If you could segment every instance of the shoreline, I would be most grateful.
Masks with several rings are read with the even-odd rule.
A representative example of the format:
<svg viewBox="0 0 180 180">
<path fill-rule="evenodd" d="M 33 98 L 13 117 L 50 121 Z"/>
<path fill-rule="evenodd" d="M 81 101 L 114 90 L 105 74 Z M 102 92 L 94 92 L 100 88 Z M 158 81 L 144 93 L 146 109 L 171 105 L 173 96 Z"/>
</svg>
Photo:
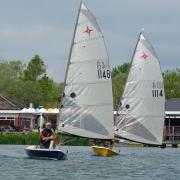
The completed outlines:
<svg viewBox="0 0 180 180">
<path fill-rule="evenodd" d="M 1 132 L 0 135 L 0 144 L 20 145 L 39 145 L 39 132 Z M 61 135 L 57 134 L 57 141 L 60 142 L 65 142 L 68 147 L 68 145 L 75 146 L 88 146 L 89 144 L 89 139 L 87 138 L 76 137 L 72 137 L 65 135 Z"/>
</svg>

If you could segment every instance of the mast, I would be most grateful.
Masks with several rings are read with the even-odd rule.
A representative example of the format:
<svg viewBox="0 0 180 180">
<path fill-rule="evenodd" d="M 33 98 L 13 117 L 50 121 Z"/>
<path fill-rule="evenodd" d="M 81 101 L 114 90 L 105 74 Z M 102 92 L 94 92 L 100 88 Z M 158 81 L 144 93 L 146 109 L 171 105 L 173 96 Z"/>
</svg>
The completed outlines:
<svg viewBox="0 0 180 180">
<path fill-rule="evenodd" d="M 123 88 L 123 91 L 122 96 L 123 96 L 125 89 L 126 84 L 128 79 L 130 70 L 132 66 L 133 61 L 135 53 L 136 53 L 137 46 L 139 42 L 141 34 L 143 33 L 141 32 L 140 31 L 138 38 L 138 39 L 135 46 L 131 60 L 130 65 L 130 67 L 128 71 L 128 76 L 126 77 L 125 84 Z M 120 108 L 121 105 L 121 100 L 119 106 Z M 117 112 L 118 114 L 118 109 Z"/>
<path fill-rule="evenodd" d="M 82 2 L 81 0 L 80 4 L 77 16 L 74 30 L 73 34 L 73 38 L 72 39 L 69 53 L 68 57 L 68 61 L 67 62 L 65 74 L 64 81 L 63 86 L 64 84 L 63 93 L 61 94 L 61 98 L 59 110 L 59 113 L 61 109 L 64 93 L 64 91 L 66 83 L 67 76 L 70 62 L 72 49 L 73 48 L 74 40 L 76 31 L 77 23 L 78 25 L 78 20 L 79 16 L 82 3 Z M 61 119 L 60 116 L 60 112 L 59 114 L 59 116 L 57 120 L 57 122 L 58 120 L 57 127 L 59 127 L 60 119 Z"/>
<path fill-rule="evenodd" d="M 66 84 L 66 82 L 68 71 L 69 66 L 72 53 L 72 50 L 74 43 L 75 36 L 78 22 L 80 12 L 82 3 L 82 2 L 81 0 L 80 4 L 77 16 L 74 30 L 73 35 L 72 42 L 71 40 L 71 45 L 69 53 L 68 58 L 66 69 L 64 81 L 64 87 Z"/>
</svg>

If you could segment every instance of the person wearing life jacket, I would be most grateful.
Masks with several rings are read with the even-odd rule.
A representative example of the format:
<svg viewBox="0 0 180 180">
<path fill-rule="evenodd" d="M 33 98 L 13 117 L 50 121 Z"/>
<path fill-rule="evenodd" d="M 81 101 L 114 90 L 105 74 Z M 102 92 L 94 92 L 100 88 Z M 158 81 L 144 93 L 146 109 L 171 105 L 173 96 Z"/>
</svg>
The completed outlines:
<svg viewBox="0 0 180 180">
<path fill-rule="evenodd" d="M 54 147 L 55 136 L 54 131 L 52 128 L 51 122 L 50 124 L 49 122 L 45 124 L 45 128 L 43 130 L 40 134 L 40 148 L 51 149 L 55 148 Z"/>
</svg>

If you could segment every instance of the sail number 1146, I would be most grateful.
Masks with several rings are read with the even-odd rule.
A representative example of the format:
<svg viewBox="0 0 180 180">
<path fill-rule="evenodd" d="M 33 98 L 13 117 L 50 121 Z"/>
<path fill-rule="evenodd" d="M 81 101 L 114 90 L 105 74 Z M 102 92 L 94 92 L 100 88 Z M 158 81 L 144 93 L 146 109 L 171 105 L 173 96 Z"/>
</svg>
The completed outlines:
<svg viewBox="0 0 180 180">
<path fill-rule="evenodd" d="M 103 61 L 97 61 L 97 65 L 98 77 L 100 79 L 107 79 L 111 78 L 111 72 L 110 72 L 108 63 Z"/>
</svg>

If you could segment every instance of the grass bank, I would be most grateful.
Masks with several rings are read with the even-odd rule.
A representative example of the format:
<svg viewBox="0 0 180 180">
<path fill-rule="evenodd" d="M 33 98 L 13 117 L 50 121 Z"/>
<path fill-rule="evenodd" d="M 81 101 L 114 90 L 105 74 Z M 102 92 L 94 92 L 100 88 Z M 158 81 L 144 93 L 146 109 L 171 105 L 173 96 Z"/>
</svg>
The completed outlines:
<svg viewBox="0 0 180 180">
<path fill-rule="evenodd" d="M 39 143 L 39 133 L 35 132 L 29 132 L 25 133 L 19 132 L 13 132 L 9 133 L 0 133 L 0 144 L 10 144 L 27 145 L 38 145 Z M 58 133 L 57 138 L 57 140 L 60 142 L 65 142 L 65 145 L 78 146 L 85 146 L 89 145 L 89 140 L 87 138 L 73 137 L 68 136 L 64 135 L 59 135 Z"/>
</svg>

